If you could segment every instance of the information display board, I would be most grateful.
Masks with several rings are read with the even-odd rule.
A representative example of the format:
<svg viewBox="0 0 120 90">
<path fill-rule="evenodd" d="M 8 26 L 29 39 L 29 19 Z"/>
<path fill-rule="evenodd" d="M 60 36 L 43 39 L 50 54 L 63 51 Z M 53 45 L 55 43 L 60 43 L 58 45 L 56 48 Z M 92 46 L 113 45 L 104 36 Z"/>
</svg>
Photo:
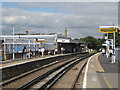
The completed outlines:
<svg viewBox="0 0 120 90">
<path fill-rule="evenodd" d="M 118 32 L 118 26 L 100 26 L 99 31 L 103 33 L 111 33 Z"/>
</svg>

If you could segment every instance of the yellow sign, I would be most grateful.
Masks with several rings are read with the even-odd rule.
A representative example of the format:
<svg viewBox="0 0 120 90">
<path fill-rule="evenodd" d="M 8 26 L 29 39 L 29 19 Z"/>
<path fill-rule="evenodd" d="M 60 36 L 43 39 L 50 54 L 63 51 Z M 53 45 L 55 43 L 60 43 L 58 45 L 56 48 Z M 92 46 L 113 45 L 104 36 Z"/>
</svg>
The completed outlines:
<svg viewBox="0 0 120 90">
<path fill-rule="evenodd" d="M 39 43 L 43 43 L 47 41 L 44 39 L 36 39 L 38 38 L 34 39 L 34 42 Z"/>
<path fill-rule="evenodd" d="M 34 41 L 37 43 L 43 43 L 47 41 L 45 41 Z"/>
<path fill-rule="evenodd" d="M 103 33 L 111 33 L 118 32 L 118 26 L 100 26 L 100 27 L 99 31 Z"/>
</svg>

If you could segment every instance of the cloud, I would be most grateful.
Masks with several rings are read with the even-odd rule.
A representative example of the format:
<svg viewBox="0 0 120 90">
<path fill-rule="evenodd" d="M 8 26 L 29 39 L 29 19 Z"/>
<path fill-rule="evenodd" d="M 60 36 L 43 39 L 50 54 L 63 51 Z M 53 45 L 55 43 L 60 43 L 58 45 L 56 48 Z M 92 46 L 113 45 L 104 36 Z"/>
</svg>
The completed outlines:
<svg viewBox="0 0 120 90">
<path fill-rule="evenodd" d="M 18 21 L 21 21 L 22 22 L 26 20 L 26 16 L 6 16 L 8 17 L 4 17 L 3 20 L 5 24 L 11 24 L 18 23 Z"/>
<path fill-rule="evenodd" d="M 3 4 L 2 11 L 2 24 L 4 28 L 2 29 L 4 34 L 12 34 L 12 27 L 15 26 L 19 26 L 26 27 L 26 26 L 30 28 L 29 32 L 32 33 L 53 33 L 64 32 L 64 28 L 66 27 L 68 28 L 69 36 L 75 38 L 79 38 L 84 37 L 90 35 L 97 37 L 102 37 L 102 35 L 103 34 L 99 33 L 99 26 L 102 25 L 108 25 L 117 24 L 118 22 L 118 18 L 117 3 L 75 3 L 33 3 L 27 2 L 29 3 L 12 3 L 12 5 L 18 6 L 16 7 L 8 7 Z M 18 31 L 22 32 L 23 29 Z M 36 8 L 37 10 L 37 11 L 35 10 Z"/>
<path fill-rule="evenodd" d="M 119 0 L 118 7 L 118 24 L 120 30 L 120 2 Z"/>
<path fill-rule="evenodd" d="M 120 0 L 24 0 L 26 1 L 22 0 L 4 0 L 4 2 L 118 2 Z"/>
</svg>

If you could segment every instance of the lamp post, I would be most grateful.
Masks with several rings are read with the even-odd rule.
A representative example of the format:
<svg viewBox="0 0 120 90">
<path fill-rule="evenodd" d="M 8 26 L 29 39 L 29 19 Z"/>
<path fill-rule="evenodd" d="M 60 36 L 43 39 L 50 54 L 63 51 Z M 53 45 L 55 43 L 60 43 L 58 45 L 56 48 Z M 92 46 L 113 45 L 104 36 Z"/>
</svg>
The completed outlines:
<svg viewBox="0 0 120 90">
<path fill-rule="evenodd" d="M 14 37 L 15 27 L 13 27 L 13 61 L 15 57 L 15 55 L 14 50 L 15 52 L 14 47 Z"/>
<path fill-rule="evenodd" d="M 13 61 L 15 58 L 15 45 L 14 47 L 15 41 L 14 43 L 15 35 L 15 28 L 21 28 L 18 26 L 14 27 L 13 28 Z"/>
<path fill-rule="evenodd" d="M 20 27 L 22 26 L 15 26 L 17 27 L 13 27 L 13 61 L 15 58 L 15 39 L 14 41 L 15 37 L 15 29 L 18 28 L 22 28 Z M 28 28 L 26 27 L 22 27 L 23 28 Z"/>
<path fill-rule="evenodd" d="M 114 42 L 113 47 L 114 47 L 113 50 L 113 59 L 112 63 L 115 63 L 116 59 L 115 61 L 116 57 L 115 59 L 115 31 L 114 33 L 114 37 L 113 41 L 114 39 L 113 44 Z"/>
</svg>

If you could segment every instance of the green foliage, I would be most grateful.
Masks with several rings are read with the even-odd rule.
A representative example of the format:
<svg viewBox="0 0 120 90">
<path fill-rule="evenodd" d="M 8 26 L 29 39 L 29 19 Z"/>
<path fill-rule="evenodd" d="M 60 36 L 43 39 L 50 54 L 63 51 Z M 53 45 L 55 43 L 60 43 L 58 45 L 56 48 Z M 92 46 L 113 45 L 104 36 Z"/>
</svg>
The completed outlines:
<svg viewBox="0 0 120 90">
<path fill-rule="evenodd" d="M 98 38 L 100 39 L 97 39 L 92 36 L 88 36 L 84 38 L 79 39 L 83 41 L 84 41 L 88 44 L 88 48 L 93 49 L 99 50 L 101 47 L 102 43 L 102 39 Z"/>
<path fill-rule="evenodd" d="M 105 39 L 103 39 L 97 38 L 99 39 L 92 37 L 94 36 L 88 36 L 84 38 L 79 39 L 82 41 L 86 42 L 88 44 L 88 48 L 93 49 L 99 50 L 102 46 L 102 43 L 104 43 Z M 116 37 L 114 38 L 116 38 L 115 42 L 116 40 L 116 45 L 120 46 L 120 29 L 119 32 L 116 32 Z M 108 36 L 109 39 L 113 39 L 113 33 L 109 33 Z M 102 35 L 105 36 L 107 36 L 107 34 Z"/>
</svg>

